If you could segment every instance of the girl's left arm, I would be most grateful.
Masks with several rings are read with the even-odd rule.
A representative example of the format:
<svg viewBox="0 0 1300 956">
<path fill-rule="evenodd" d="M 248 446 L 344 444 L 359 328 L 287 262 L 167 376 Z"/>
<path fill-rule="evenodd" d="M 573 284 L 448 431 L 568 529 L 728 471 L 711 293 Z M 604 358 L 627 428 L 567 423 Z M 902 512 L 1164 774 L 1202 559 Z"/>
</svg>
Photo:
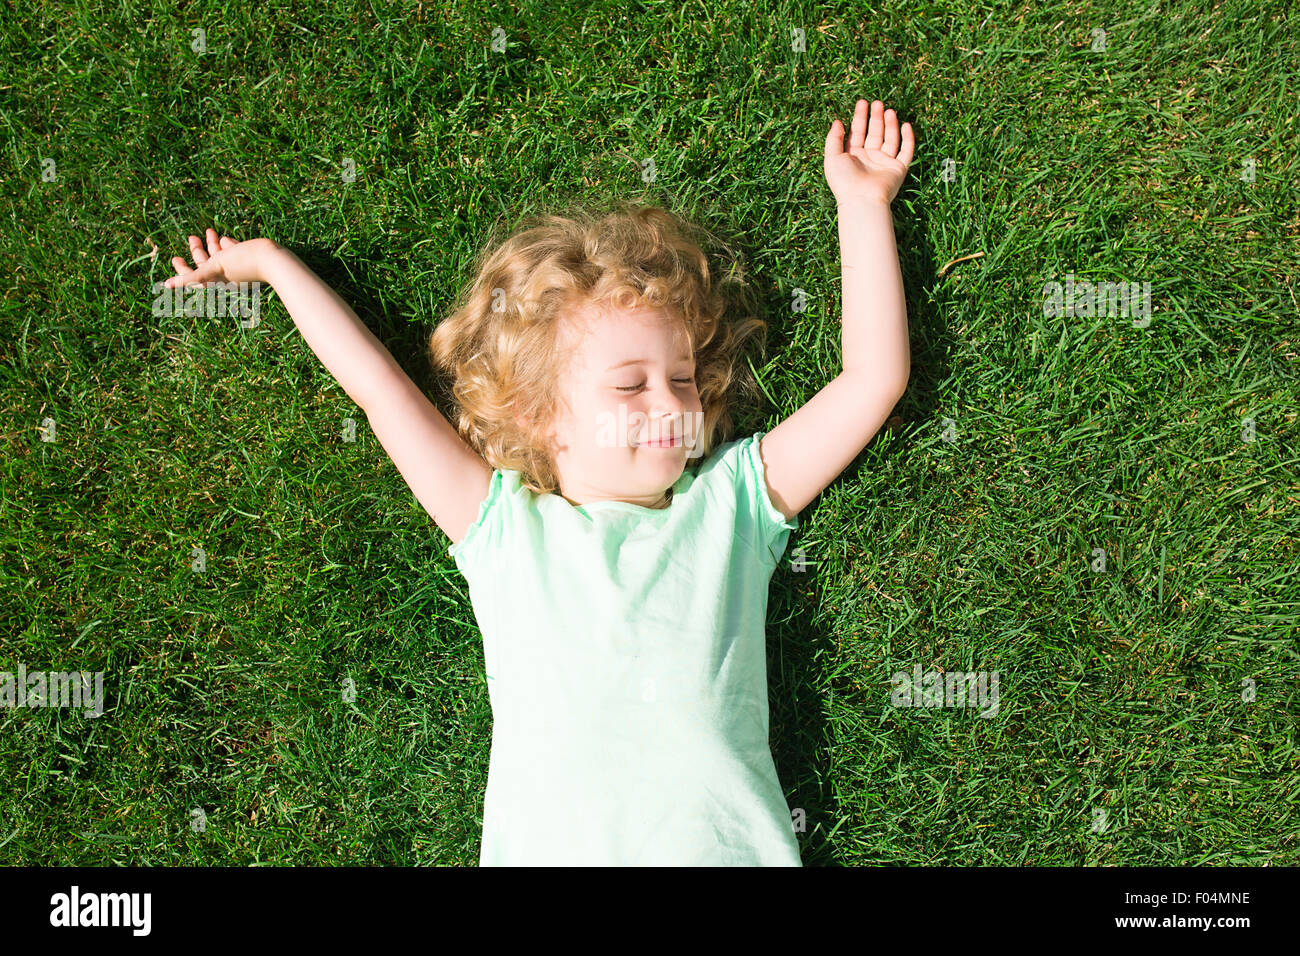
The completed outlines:
<svg viewBox="0 0 1300 956">
<path fill-rule="evenodd" d="M 787 518 L 792 518 L 828 486 L 872 439 L 904 393 L 910 373 L 910 354 L 905 300 L 890 207 L 913 156 L 914 142 L 910 124 L 903 124 L 901 142 L 896 114 L 878 101 L 872 104 L 869 127 L 865 100 L 859 100 L 851 126 L 849 151 L 843 149 L 844 128 L 835 120 L 827 137 L 825 157 L 826 178 L 836 197 L 841 248 L 843 297 L 842 372 L 792 415 L 772 430 L 759 442 L 770 499 Z"/>
</svg>

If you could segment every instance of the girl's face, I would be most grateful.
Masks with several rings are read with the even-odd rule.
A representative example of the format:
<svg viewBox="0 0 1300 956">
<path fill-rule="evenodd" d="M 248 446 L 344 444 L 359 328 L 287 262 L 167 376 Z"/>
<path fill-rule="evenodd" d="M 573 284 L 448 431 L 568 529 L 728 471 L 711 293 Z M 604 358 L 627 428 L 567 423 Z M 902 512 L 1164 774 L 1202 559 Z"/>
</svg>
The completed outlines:
<svg viewBox="0 0 1300 956">
<path fill-rule="evenodd" d="M 703 409 L 694 380 L 695 363 L 683 323 L 664 309 L 646 308 L 612 310 L 604 315 L 585 309 L 571 322 L 563 323 L 559 333 L 561 348 L 576 347 L 571 363 L 560 375 L 558 419 L 552 424 L 553 458 L 562 496 L 576 505 L 601 500 L 618 500 L 652 508 L 665 506 L 664 494 L 682 474 L 697 440 Z"/>
</svg>

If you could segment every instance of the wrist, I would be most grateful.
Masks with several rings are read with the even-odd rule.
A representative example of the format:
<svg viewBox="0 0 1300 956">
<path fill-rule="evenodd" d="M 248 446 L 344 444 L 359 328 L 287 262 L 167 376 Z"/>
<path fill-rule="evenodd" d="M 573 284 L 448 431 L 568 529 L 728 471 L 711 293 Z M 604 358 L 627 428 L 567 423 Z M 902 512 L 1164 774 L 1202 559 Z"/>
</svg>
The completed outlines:
<svg viewBox="0 0 1300 956">
<path fill-rule="evenodd" d="M 283 277 L 287 267 L 291 267 L 297 261 L 297 257 L 288 249 L 269 239 L 257 240 L 264 243 L 264 248 L 260 250 L 257 260 L 257 269 L 259 273 L 259 280 L 274 287 Z"/>
<path fill-rule="evenodd" d="M 858 194 L 837 200 L 837 210 L 850 210 L 890 208 L 892 199 L 882 194 Z"/>
</svg>

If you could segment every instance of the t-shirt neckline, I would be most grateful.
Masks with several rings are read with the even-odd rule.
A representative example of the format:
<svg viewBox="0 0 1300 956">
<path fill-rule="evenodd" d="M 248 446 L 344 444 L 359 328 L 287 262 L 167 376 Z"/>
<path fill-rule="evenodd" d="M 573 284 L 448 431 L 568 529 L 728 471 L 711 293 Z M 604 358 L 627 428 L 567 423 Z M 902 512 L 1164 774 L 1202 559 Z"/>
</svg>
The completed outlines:
<svg viewBox="0 0 1300 956">
<path fill-rule="evenodd" d="M 651 508 L 633 503 L 616 500 L 599 500 L 579 505 L 571 505 L 576 510 L 590 513 L 589 509 L 594 508 L 620 507 L 637 513 L 656 514 L 666 514 L 672 511 L 674 503 L 681 497 L 681 493 L 689 485 L 688 478 L 693 480 L 693 476 L 689 471 L 684 473 L 671 487 L 672 493 L 667 506 L 660 508 Z"/>
</svg>

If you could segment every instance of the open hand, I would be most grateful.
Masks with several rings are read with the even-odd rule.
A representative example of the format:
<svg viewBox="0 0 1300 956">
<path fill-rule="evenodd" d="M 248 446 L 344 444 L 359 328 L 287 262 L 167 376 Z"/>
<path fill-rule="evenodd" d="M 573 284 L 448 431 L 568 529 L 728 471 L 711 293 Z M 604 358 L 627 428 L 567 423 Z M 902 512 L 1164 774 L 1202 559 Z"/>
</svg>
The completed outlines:
<svg viewBox="0 0 1300 956">
<path fill-rule="evenodd" d="M 240 282 L 261 281 L 266 252 L 275 245 L 270 239 L 262 238 L 241 242 L 225 236 L 219 236 L 213 228 L 206 229 L 208 246 L 205 251 L 202 239 L 195 235 L 188 236 L 195 269 L 189 268 L 181 256 L 172 257 L 172 264 L 178 274 L 164 282 L 167 288 L 196 285 L 204 289 L 208 281 L 239 283 Z"/>
<path fill-rule="evenodd" d="M 904 123 L 900 130 L 894 109 L 885 110 L 881 100 L 870 103 L 870 123 L 867 122 L 867 100 L 857 101 L 849 136 L 849 150 L 844 149 L 844 128 L 838 119 L 833 121 L 826 141 L 824 166 L 826 179 L 838 203 L 859 199 L 892 201 L 902 184 L 913 156 L 914 148 L 913 130 L 910 123 Z"/>
</svg>

